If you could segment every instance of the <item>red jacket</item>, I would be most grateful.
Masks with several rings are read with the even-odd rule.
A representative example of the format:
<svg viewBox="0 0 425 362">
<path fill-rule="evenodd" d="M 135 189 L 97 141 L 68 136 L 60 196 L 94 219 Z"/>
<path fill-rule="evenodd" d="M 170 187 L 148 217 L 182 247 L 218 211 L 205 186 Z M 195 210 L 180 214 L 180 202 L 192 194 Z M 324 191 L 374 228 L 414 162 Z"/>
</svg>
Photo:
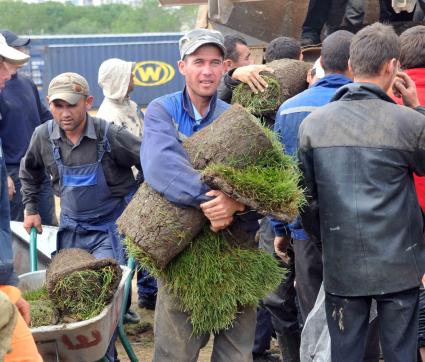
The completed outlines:
<svg viewBox="0 0 425 362">
<path fill-rule="evenodd" d="M 414 69 L 409 69 L 405 71 L 412 79 L 416 85 L 418 97 L 421 105 L 425 107 L 425 68 L 412 68 Z M 414 174 L 414 179 L 418 198 L 421 208 L 425 213 L 425 177 L 419 177 Z M 398 104 L 402 104 L 402 99 L 392 96 L 393 100 Z"/>
</svg>

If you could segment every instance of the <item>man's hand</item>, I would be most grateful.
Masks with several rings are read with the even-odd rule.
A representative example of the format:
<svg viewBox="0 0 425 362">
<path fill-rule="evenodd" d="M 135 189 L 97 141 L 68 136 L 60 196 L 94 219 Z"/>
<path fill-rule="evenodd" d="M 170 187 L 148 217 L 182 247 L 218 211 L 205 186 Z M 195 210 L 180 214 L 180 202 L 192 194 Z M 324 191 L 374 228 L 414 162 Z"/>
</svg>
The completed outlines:
<svg viewBox="0 0 425 362">
<path fill-rule="evenodd" d="M 245 205 L 241 203 L 236 201 L 229 197 L 221 191 L 217 190 L 210 190 L 206 195 L 214 198 L 214 199 L 201 204 L 200 206 L 204 214 L 211 222 L 211 229 L 215 232 L 224 229 L 229 226 L 232 222 L 234 213 L 238 211 L 245 211 Z"/>
<path fill-rule="evenodd" d="M 7 178 L 8 190 L 8 194 L 9 200 L 12 200 L 13 197 L 16 192 L 15 184 L 14 184 L 13 180 L 9 175 Z"/>
<path fill-rule="evenodd" d="M 24 227 L 28 233 L 29 235 L 32 227 L 35 227 L 37 229 L 37 233 L 41 234 L 43 230 L 42 229 L 41 219 L 40 214 L 28 215 L 25 210 L 24 221 Z"/>
<path fill-rule="evenodd" d="M 209 220 L 213 221 L 221 219 L 226 218 L 232 217 L 235 212 L 245 210 L 245 205 L 232 199 L 221 191 L 217 190 L 210 190 L 206 195 L 215 198 L 211 200 L 201 204 L 200 206 L 204 214 Z"/>
<path fill-rule="evenodd" d="M 395 80 L 393 84 L 393 94 L 397 97 L 402 98 L 404 105 L 411 108 L 415 108 L 421 105 L 420 104 L 417 94 L 415 82 L 404 72 L 398 72 Z"/>
<path fill-rule="evenodd" d="M 225 229 L 229 226 L 230 226 L 233 221 L 233 217 L 228 217 L 230 218 L 225 218 L 212 221 L 210 221 L 211 223 L 210 228 L 212 231 L 217 233 L 219 231 Z"/>
<path fill-rule="evenodd" d="M 22 316 L 27 325 L 31 324 L 30 323 L 30 306 L 28 302 L 25 299 L 21 298 L 15 304 L 19 312 Z"/>
<path fill-rule="evenodd" d="M 264 92 L 268 85 L 266 81 L 261 77 L 260 72 L 266 71 L 269 72 L 273 72 L 273 69 L 265 65 L 259 65 L 253 64 L 255 65 L 250 65 L 236 68 L 232 75 L 232 79 L 248 84 L 251 90 L 256 94 L 259 92 Z"/>
<path fill-rule="evenodd" d="M 286 264 L 289 264 L 290 260 L 287 254 L 287 249 L 290 243 L 291 238 L 288 236 L 280 237 L 282 236 L 276 236 L 274 240 L 274 248 L 276 255 L 282 259 Z"/>
</svg>

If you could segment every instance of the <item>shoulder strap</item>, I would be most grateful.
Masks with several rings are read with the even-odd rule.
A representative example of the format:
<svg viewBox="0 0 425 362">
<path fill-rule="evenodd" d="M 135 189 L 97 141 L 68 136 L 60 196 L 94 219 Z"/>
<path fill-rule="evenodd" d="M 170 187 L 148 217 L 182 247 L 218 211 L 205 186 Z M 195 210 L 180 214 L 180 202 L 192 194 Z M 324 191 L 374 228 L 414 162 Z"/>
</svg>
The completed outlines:
<svg viewBox="0 0 425 362">
<path fill-rule="evenodd" d="M 102 135 L 102 139 L 98 142 L 97 150 L 98 156 L 98 162 L 100 162 L 104 156 L 105 152 L 111 152 L 111 149 L 109 141 L 107 137 L 107 135 L 110 125 L 110 123 L 104 120 L 100 120 L 99 124 L 100 128 L 99 130 L 99 134 Z M 103 132 L 102 131 L 102 127 L 103 129 L 104 127 Z"/>
<path fill-rule="evenodd" d="M 54 119 L 50 119 L 47 124 L 49 140 L 50 141 L 53 153 L 53 155 L 55 162 L 60 163 L 61 161 L 60 149 L 59 146 L 56 141 L 51 138 L 52 132 L 53 134 Z"/>
</svg>

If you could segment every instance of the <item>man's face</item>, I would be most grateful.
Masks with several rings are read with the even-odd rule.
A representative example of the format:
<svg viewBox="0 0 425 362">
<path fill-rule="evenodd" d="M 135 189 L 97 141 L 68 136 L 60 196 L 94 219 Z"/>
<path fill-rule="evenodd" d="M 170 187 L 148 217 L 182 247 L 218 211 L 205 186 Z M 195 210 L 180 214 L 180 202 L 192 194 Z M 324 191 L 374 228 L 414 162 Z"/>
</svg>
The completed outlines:
<svg viewBox="0 0 425 362">
<path fill-rule="evenodd" d="M 4 88 L 7 81 L 8 80 L 11 78 L 11 74 L 4 61 L 1 61 L 0 64 L 0 89 L 2 89 Z"/>
<path fill-rule="evenodd" d="M 5 87 L 6 83 L 16 71 L 17 67 L 16 67 L 9 63 L 3 60 L 0 60 L 0 89 L 2 89 Z"/>
<path fill-rule="evenodd" d="M 88 98 L 81 97 L 79 101 L 74 105 L 72 105 L 63 100 L 55 100 L 49 103 L 50 109 L 54 119 L 61 129 L 67 132 L 75 132 L 80 130 L 82 132 L 84 124 L 86 117 L 86 112 L 90 109 L 93 102 L 93 97 L 89 96 Z"/>
<path fill-rule="evenodd" d="M 199 47 L 195 52 L 190 55 L 186 56 L 185 60 L 178 61 L 179 70 L 183 76 L 185 76 L 187 88 L 191 96 L 210 97 L 216 92 L 221 78 L 223 74 L 223 57 L 221 51 L 215 46 L 209 45 Z"/>
<path fill-rule="evenodd" d="M 236 45 L 236 49 L 238 56 L 238 61 L 234 63 L 233 64 L 235 68 L 238 67 L 249 65 L 253 64 L 253 61 L 249 47 L 243 44 L 239 43 Z"/>
</svg>

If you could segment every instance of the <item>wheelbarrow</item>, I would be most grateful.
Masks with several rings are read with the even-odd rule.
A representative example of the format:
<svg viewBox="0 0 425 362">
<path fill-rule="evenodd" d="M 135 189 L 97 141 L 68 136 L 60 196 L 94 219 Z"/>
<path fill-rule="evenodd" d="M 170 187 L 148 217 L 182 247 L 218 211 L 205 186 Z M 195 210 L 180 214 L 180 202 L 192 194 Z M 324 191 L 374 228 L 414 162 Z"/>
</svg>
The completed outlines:
<svg viewBox="0 0 425 362">
<path fill-rule="evenodd" d="M 135 266 L 134 260 L 130 258 L 127 266 L 122 266 L 122 277 L 117 290 L 112 300 L 98 316 L 84 321 L 32 328 L 31 330 L 39 351 L 45 362 L 55 361 L 68 362 L 80 362 L 107 361 L 105 355 L 109 344 L 115 330 L 118 326 L 118 334 L 128 356 L 132 362 L 138 361 L 124 330 L 123 321 L 125 310 L 124 306 L 130 291 L 131 281 L 134 274 Z M 30 272 L 19 276 L 20 281 L 19 286 L 22 291 L 37 289 L 42 286 L 46 278 L 46 270 L 37 271 L 37 235 L 36 230 L 32 228 L 30 236 Z"/>
</svg>

